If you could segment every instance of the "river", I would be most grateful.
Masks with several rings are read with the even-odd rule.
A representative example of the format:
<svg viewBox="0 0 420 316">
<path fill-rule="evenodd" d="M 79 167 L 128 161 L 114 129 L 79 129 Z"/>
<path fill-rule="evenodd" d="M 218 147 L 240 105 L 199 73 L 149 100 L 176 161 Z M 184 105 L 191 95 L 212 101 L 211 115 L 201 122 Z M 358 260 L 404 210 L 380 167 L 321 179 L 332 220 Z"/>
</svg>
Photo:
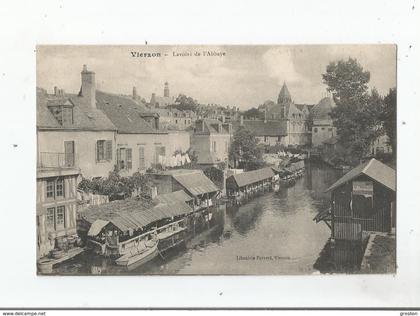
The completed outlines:
<svg viewBox="0 0 420 316">
<path fill-rule="evenodd" d="M 144 265 L 139 267 L 133 267 L 129 270 L 115 265 L 108 260 L 86 253 L 56 268 L 54 272 L 60 274 L 219 274 L 263 274 L 267 275 L 282 274 L 310 274 L 318 272 L 313 266 L 330 235 L 330 229 L 323 223 L 316 223 L 312 220 L 318 212 L 329 206 L 329 194 L 324 193 L 325 189 L 338 179 L 342 173 L 322 164 L 307 163 L 304 177 L 300 178 L 293 187 L 283 188 L 278 192 L 271 192 L 265 195 L 258 197 L 247 204 L 237 208 L 226 208 L 224 218 L 224 223 L 209 231 L 195 237 L 192 243 L 188 243 L 186 249 L 175 249 L 164 258 L 158 257 Z M 229 231 L 229 235 L 222 232 Z"/>
</svg>

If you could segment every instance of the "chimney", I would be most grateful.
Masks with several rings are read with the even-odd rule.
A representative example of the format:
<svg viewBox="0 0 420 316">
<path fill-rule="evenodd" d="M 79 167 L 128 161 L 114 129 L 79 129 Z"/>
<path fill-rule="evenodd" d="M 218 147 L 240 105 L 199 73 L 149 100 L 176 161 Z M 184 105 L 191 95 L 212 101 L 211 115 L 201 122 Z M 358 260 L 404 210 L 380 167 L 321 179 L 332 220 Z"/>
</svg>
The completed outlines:
<svg viewBox="0 0 420 316">
<path fill-rule="evenodd" d="M 133 86 L 132 93 L 132 97 L 135 101 L 137 98 L 137 93 L 136 88 L 137 87 Z"/>
<path fill-rule="evenodd" d="M 96 107 L 96 92 L 95 77 L 95 73 L 91 71 L 88 71 L 87 66 L 83 64 L 83 69 L 81 73 L 82 86 L 81 89 L 81 94 L 87 101 L 90 106 L 94 108 Z"/>
<path fill-rule="evenodd" d="M 168 82 L 165 82 L 164 87 L 164 97 L 168 97 L 168 98 L 170 97 L 169 86 Z"/>
<path fill-rule="evenodd" d="M 53 91 L 54 96 L 57 96 L 58 94 L 58 87 L 56 86 L 54 86 L 54 93 Z"/>
<path fill-rule="evenodd" d="M 267 123 L 267 110 L 265 107 L 264 112 L 264 123 Z"/>
<path fill-rule="evenodd" d="M 241 114 L 240 119 L 240 126 L 244 126 L 243 114 L 242 116 Z"/>
</svg>

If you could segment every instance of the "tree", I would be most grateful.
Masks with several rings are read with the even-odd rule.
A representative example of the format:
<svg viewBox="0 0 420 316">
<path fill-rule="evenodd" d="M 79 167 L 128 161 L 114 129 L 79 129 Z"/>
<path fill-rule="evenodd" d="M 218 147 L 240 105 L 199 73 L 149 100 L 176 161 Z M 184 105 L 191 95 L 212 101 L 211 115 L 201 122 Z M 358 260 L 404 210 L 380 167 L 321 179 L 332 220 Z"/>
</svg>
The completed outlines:
<svg viewBox="0 0 420 316">
<path fill-rule="evenodd" d="M 247 170 L 254 170 L 259 168 L 263 166 L 264 164 L 262 157 L 263 149 L 258 145 L 258 141 L 253 133 L 241 126 L 233 135 L 233 141 L 230 148 L 229 156 L 230 160 L 234 162 L 235 168 L 239 166 Z"/>
<path fill-rule="evenodd" d="M 385 133 L 389 138 L 389 142 L 392 149 L 392 153 L 395 158 L 396 154 L 396 112 L 397 92 L 395 87 L 390 89 L 388 95 L 384 99 L 384 110 L 382 114 L 383 125 Z"/>
<path fill-rule="evenodd" d="M 197 108 L 198 104 L 198 102 L 191 97 L 189 97 L 183 94 L 179 94 L 175 101 L 176 104 L 171 105 L 172 108 L 175 108 L 182 111 L 183 110 L 190 110 L 195 112 Z"/>
<path fill-rule="evenodd" d="M 264 117 L 264 112 L 263 112 L 258 109 L 254 107 L 242 113 L 245 118 L 252 118 L 263 119 Z"/>
<path fill-rule="evenodd" d="M 370 77 L 370 73 L 364 70 L 362 66 L 354 59 L 350 58 L 346 61 L 341 60 L 336 62 L 331 62 L 327 67 L 326 72 L 322 75 L 324 83 L 328 85 L 327 90 L 333 93 L 333 97 L 337 106 L 333 110 L 331 116 L 337 129 L 338 138 L 339 142 L 346 150 L 343 160 L 351 164 L 356 164 L 368 153 L 372 143 L 382 132 L 382 125 L 380 119 L 380 114 L 383 110 L 383 99 L 375 89 L 368 91 L 368 84 Z"/>
</svg>

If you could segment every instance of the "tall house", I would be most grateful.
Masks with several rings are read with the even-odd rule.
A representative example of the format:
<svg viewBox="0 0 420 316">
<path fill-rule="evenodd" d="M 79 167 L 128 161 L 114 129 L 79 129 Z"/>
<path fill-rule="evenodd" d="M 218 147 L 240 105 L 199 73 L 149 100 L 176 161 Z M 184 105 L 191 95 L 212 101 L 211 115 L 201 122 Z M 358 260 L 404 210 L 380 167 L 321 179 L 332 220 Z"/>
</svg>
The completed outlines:
<svg viewBox="0 0 420 316">
<path fill-rule="evenodd" d="M 115 157 L 116 127 L 96 105 L 97 92 L 95 86 L 95 72 L 88 71 L 85 65 L 81 73 L 81 88 L 79 94 L 68 94 L 60 93 L 48 94 L 45 90 L 37 89 L 37 134 L 38 162 L 45 167 L 58 165 L 67 167 L 74 166 L 80 168 L 82 176 L 87 178 L 107 176 L 109 172 L 113 170 L 115 163 Z"/>
<path fill-rule="evenodd" d="M 69 157 L 64 154 L 58 153 L 50 153 L 49 158 L 49 163 L 45 165 L 44 161 L 38 161 L 37 170 L 37 200 L 36 209 L 37 231 L 37 258 L 43 257 L 56 247 L 58 238 L 75 238 L 77 234 L 76 231 L 76 218 L 77 206 L 76 195 L 77 181 L 81 171 L 69 161 Z"/>
<path fill-rule="evenodd" d="M 336 136 L 336 129 L 333 125 L 333 121 L 330 115 L 335 105 L 333 99 L 329 97 L 324 97 L 326 98 L 321 99 L 318 104 L 313 107 L 311 112 L 312 118 L 312 146 L 314 147 L 322 145 L 326 141 Z"/>
<path fill-rule="evenodd" d="M 221 121 L 212 119 L 201 119 L 196 121 L 194 131 L 191 136 L 191 147 L 196 152 L 198 160 L 197 159 L 197 164 L 203 167 L 215 166 L 224 162 L 227 166 L 232 130 L 232 125 L 229 123 L 222 123 Z"/>
</svg>

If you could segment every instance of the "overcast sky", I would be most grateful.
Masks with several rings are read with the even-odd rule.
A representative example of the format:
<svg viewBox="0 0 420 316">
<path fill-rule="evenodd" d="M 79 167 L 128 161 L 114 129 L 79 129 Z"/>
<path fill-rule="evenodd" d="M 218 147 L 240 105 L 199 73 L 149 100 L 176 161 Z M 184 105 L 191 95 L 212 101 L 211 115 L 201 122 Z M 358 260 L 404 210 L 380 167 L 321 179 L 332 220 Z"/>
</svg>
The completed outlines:
<svg viewBox="0 0 420 316">
<path fill-rule="evenodd" d="M 178 46 L 38 46 L 37 51 L 37 86 L 44 88 L 51 92 L 55 85 L 67 92 L 78 92 L 80 88 L 80 74 L 83 64 L 87 64 L 89 70 L 96 72 L 97 88 L 103 91 L 121 94 L 131 94 L 133 85 L 137 87 L 137 93 L 148 100 L 153 92 L 163 96 L 163 83 L 169 81 L 171 95 L 185 94 L 196 99 L 201 103 L 217 103 L 225 105 L 235 105 L 243 109 L 258 105 L 270 99 L 275 101 L 284 81 L 288 86 L 295 103 L 317 103 L 326 93 L 326 87 L 322 82 L 322 76 L 329 62 L 349 57 L 356 58 L 366 70 L 371 71 L 370 87 L 376 87 L 381 94 L 386 94 L 389 88 L 396 86 L 396 50 L 394 45 L 340 45 L 300 46 L 295 46 Z M 225 57 L 206 57 L 200 56 L 174 57 L 173 53 L 191 53 L 204 51 L 225 52 Z M 141 52 L 161 52 L 161 58 L 134 58 L 130 55 L 132 51 Z"/>
</svg>

